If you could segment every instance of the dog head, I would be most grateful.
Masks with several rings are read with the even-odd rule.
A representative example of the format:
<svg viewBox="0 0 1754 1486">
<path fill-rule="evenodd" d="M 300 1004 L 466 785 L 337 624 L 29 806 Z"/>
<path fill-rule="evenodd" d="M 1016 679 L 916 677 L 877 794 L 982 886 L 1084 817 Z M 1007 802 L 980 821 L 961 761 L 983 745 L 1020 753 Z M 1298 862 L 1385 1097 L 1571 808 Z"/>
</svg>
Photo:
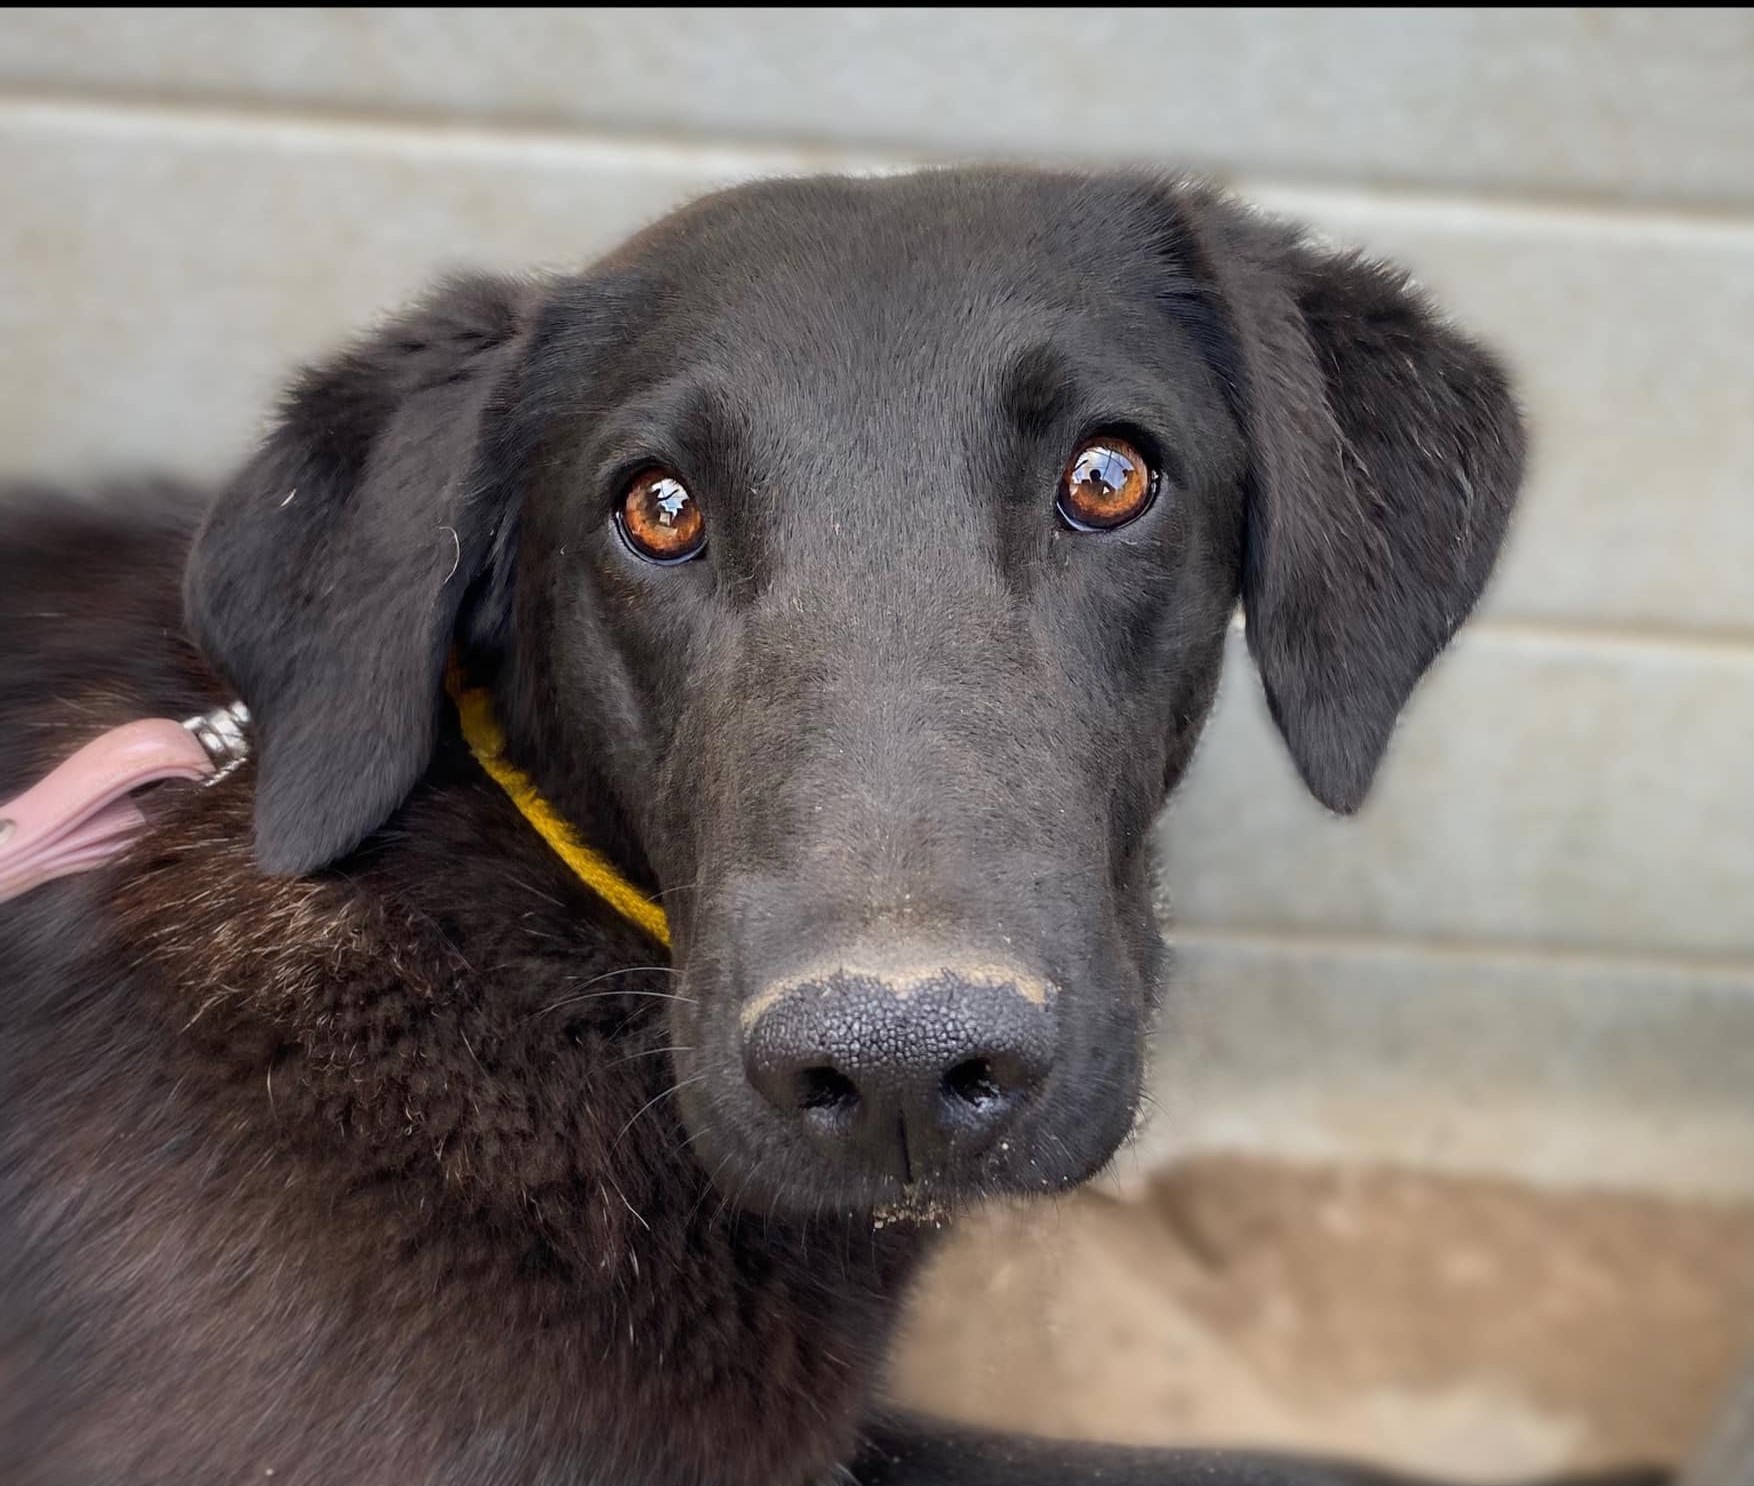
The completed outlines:
<svg viewBox="0 0 1754 1486">
<path fill-rule="evenodd" d="M 1149 897 L 1148 828 L 1192 750 L 1217 684 L 1223 638 L 1239 599 L 1273 715 L 1310 790 L 1336 811 L 1361 804 L 1406 697 L 1474 603 L 1495 559 L 1521 473 L 1522 429 L 1503 375 L 1389 267 L 1326 250 L 1202 187 L 1135 177 L 969 171 L 756 184 L 689 206 L 581 275 L 540 282 L 460 280 L 296 385 L 276 429 L 214 510 L 194 550 L 187 591 L 196 634 L 251 708 L 260 734 L 257 853 L 264 871 L 305 874 L 342 858 L 385 822 L 424 771 L 442 718 L 442 672 L 453 649 L 491 683 L 513 756 L 584 835 L 665 894 L 684 994 L 674 1011 L 681 1107 L 708 1169 L 763 1200 L 866 1208 L 913 1193 L 1059 1189 L 1099 1169 L 1131 1126 L 1161 951 Z"/>
</svg>

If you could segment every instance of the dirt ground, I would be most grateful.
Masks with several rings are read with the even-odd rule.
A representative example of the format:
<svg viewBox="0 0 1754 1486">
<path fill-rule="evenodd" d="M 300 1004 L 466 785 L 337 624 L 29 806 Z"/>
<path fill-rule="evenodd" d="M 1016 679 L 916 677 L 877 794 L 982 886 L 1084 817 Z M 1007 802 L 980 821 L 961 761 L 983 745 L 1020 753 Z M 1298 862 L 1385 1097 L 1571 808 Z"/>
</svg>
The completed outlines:
<svg viewBox="0 0 1754 1486">
<path fill-rule="evenodd" d="M 1391 1170 L 1301 1168 L 1242 1158 L 1205 1158 L 1159 1176 L 1134 1200 L 1087 1192 L 1051 1208 L 993 1212 L 960 1230 L 929 1276 L 892 1380 L 897 1398 L 954 1417 L 1035 1433 L 1145 1443 L 1227 1442 L 1310 1448 L 1483 1483 L 1608 1464 L 1675 1461 L 1690 1447 L 1742 1353 L 1754 1347 L 1754 1209 L 1618 1195 L 1558 1193 L 1497 1181 Z"/>
</svg>

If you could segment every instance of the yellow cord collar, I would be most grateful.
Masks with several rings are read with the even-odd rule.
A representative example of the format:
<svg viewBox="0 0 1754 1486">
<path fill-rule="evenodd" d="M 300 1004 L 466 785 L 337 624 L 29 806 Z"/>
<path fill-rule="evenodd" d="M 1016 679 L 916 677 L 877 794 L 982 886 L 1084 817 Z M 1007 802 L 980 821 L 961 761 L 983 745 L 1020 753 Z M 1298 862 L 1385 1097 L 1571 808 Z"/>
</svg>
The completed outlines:
<svg viewBox="0 0 1754 1486">
<path fill-rule="evenodd" d="M 446 687 L 457 709 L 463 734 L 474 758 L 509 798 L 520 813 L 585 886 L 632 923 L 669 949 L 671 940 L 665 909 L 628 879 L 608 858 L 582 841 L 573 827 L 550 806 L 532 780 L 504 758 L 504 739 L 493 710 L 491 697 L 485 689 L 468 687 L 454 662 L 447 672 Z"/>
</svg>

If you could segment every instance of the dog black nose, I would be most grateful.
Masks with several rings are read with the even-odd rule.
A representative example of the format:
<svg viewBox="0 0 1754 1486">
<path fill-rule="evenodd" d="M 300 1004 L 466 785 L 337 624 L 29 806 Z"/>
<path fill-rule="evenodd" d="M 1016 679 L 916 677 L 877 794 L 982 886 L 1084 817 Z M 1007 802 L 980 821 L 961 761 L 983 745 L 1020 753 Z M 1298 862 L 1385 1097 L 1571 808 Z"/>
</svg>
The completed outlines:
<svg viewBox="0 0 1754 1486">
<path fill-rule="evenodd" d="M 1044 981 L 1003 967 L 933 968 L 881 972 L 850 965 L 772 985 L 754 997 L 744 1012 L 744 1059 L 748 1079 L 771 1106 L 800 1124 L 817 1147 L 837 1159 L 862 1161 L 905 1182 L 939 1172 L 958 1157 L 976 1155 L 994 1144 L 1050 1070 L 1054 1048 L 1053 992 Z"/>
</svg>

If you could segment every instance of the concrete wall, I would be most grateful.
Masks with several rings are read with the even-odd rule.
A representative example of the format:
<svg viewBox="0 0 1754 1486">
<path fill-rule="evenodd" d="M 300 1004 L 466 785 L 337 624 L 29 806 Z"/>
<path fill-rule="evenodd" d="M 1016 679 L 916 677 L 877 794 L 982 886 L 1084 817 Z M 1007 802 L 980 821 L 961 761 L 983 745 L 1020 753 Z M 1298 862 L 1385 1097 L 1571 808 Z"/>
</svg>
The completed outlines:
<svg viewBox="0 0 1754 1486">
<path fill-rule="evenodd" d="M 1407 260 L 1460 316 L 1497 340 L 1520 370 L 1537 431 L 1536 472 L 1508 560 L 1482 615 L 1416 699 L 1372 803 L 1358 821 L 1332 822 L 1297 791 L 1240 652 L 1197 767 L 1163 826 L 1166 884 L 1185 972 L 1157 1080 L 1161 1117 L 1130 1169 L 1179 1149 L 1222 1147 L 1409 1159 L 1560 1181 L 1754 1193 L 1754 17 L 1747 11 L 1308 12 L 910 11 L 13 11 L 0 20 L 0 465 L 59 476 L 143 465 L 212 472 L 244 450 L 284 371 L 452 265 L 575 264 L 702 188 L 751 175 L 989 154 L 1204 167 L 1331 232 Z"/>
</svg>

